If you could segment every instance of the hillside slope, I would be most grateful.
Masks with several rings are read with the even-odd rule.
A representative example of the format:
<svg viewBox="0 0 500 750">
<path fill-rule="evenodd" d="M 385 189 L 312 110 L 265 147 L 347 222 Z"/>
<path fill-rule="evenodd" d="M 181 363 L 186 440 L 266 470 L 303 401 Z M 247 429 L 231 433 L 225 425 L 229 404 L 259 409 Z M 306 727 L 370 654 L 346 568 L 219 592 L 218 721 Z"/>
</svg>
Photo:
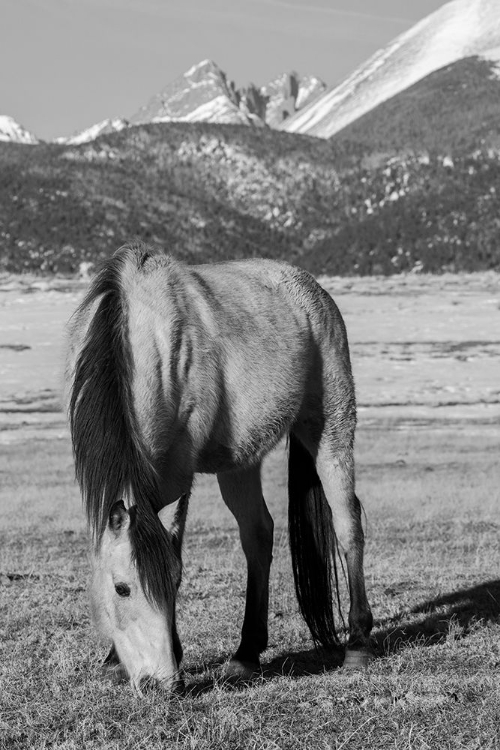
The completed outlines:
<svg viewBox="0 0 500 750">
<path fill-rule="evenodd" d="M 0 270 L 74 273 L 82 261 L 97 261 L 136 235 L 192 263 L 258 255 L 294 261 L 315 273 L 360 274 L 423 271 L 500 269 L 500 222 L 497 191 L 500 184 L 500 151 L 492 145 L 495 136 L 500 141 L 500 120 L 485 125 L 489 143 L 479 128 L 467 143 L 451 151 L 445 130 L 434 151 L 392 147 L 390 141 L 369 144 L 367 138 L 322 140 L 259 128 L 172 123 L 132 127 L 79 146 L 0 144 Z"/>
<path fill-rule="evenodd" d="M 453 62 L 475 55 L 497 58 L 500 45 L 500 6 L 497 0 L 453 0 L 419 22 L 376 53 L 341 84 L 331 89 L 284 123 L 282 127 L 285 131 L 307 134 L 325 138 L 330 137 L 378 105 L 435 71 Z"/>
<path fill-rule="evenodd" d="M 322 208 L 306 195 L 313 178 L 322 181 L 327 193 L 333 177 L 332 147 L 317 140 L 243 127 L 172 123 L 132 127 L 79 146 L 40 144 L 29 149 L 13 144 L 0 144 L 0 269 L 12 271 L 34 269 L 46 272 L 74 272 L 82 260 L 95 260 L 106 256 L 133 235 L 157 243 L 187 260 L 212 260 L 247 255 L 293 256 L 310 227 L 309 210 L 312 218 Z"/>
<path fill-rule="evenodd" d="M 355 151 L 358 155 L 383 153 L 390 154 L 403 152 L 439 154 L 443 155 L 456 153 L 473 152 L 478 146 L 495 148 L 499 146 L 500 101 L 500 77 L 496 64 L 478 57 L 470 57 L 451 64 L 431 74 L 417 83 L 378 106 L 334 135 L 332 140 L 344 150 Z"/>
</svg>

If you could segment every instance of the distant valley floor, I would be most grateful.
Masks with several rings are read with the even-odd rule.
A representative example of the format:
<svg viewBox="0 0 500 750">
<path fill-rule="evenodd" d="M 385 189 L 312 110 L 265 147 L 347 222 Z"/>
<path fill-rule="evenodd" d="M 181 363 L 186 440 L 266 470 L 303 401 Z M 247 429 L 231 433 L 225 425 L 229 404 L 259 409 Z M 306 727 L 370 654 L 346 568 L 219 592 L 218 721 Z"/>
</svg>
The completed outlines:
<svg viewBox="0 0 500 750">
<path fill-rule="evenodd" d="M 447 274 L 440 276 L 418 275 L 354 278 L 322 277 L 320 281 L 335 299 L 346 321 L 357 388 L 360 428 L 384 420 L 397 424 L 425 424 L 432 422 L 498 423 L 500 412 L 500 275 L 494 273 Z M 0 276 L 0 443 L 18 442 L 32 437 L 67 438 L 67 428 L 61 408 L 62 360 L 65 324 L 78 303 L 85 287 L 84 283 L 62 279 L 42 280 L 33 277 Z"/>
</svg>

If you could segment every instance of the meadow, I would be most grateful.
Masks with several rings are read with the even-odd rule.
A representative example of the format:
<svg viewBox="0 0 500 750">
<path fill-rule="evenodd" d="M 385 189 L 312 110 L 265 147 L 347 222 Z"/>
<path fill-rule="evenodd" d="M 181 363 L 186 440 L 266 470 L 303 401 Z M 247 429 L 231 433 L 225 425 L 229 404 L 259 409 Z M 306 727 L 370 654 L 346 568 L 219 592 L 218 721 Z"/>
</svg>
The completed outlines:
<svg viewBox="0 0 500 750">
<path fill-rule="evenodd" d="M 90 622 L 86 590 L 88 570 L 86 529 L 73 474 L 71 447 L 59 396 L 63 326 L 81 294 L 81 285 L 60 280 L 50 281 L 0 277 L 0 748 L 145 748 L 323 749 L 360 748 L 500 748 L 500 451 L 500 278 L 492 273 L 463 276 L 321 279 L 343 311 L 349 334 L 360 410 L 356 454 L 358 491 L 366 513 L 366 572 L 368 593 L 375 619 L 373 646 L 376 657 L 365 673 L 345 673 L 339 669 L 343 654 L 315 651 L 294 596 L 286 526 L 286 445 L 280 445 L 264 464 L 264 492 L 275 521 L 275 547 L 270 596 L 270 645 L 263 657 L 263 673 L 252 685 L 230 686 L 221 677 L 222 667 L 237 643 L 244 605 L 245 570 L 237 530 L 222 502 L 213 477 L 200 477 L 192 498 L 186 534 L 178 622 L 184 649 L 185 695 L 168 698 L 154 690 L 138 698 L 127 685 L 105 681 L 99 669 L 107 647 L 98 642 Z"/>
</svg>

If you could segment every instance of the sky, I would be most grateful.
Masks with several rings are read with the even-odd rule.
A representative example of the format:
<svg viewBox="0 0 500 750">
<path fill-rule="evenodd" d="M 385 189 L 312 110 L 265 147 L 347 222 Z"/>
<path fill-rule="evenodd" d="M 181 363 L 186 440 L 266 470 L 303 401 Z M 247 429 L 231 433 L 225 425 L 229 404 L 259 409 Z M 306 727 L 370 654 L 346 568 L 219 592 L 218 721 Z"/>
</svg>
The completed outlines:
<svg viewBox="0 0 500 750">
<path fill-rule="evenodd" d="M 295 70 L 302 74 L 315 74 L 331 85 L 337 84 L 377 50 L 443 4 L 442 0 L 336 0 L 0 0 L 0 113 L 11 116 L 40 138 L 49 140 L 57 136 L 72 134 L 108 117 L 130 117 L 153 95 L 196 63 L 208 58 L 217 63 L 238 86 L 262 85 L 284 72 Z"/>
</svg>

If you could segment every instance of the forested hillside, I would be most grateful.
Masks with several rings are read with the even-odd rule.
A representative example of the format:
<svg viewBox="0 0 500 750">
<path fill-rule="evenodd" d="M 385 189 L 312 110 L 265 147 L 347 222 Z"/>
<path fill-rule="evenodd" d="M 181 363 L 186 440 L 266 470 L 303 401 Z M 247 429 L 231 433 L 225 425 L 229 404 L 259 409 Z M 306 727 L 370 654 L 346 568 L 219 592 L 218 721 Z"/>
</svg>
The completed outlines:
<svg viewBox="0 0 500 750">
<path fill-rule="evenodd" d="M 500 268 L 500 215 L 497 191 L 500 187 L 500 83 L 491 64 L 473 58 L 437 72 L 388 103 L 381 106 L 329 141 L 258 128 L 201 124 L 160 124 L 133 127 L 80 146 L 42 144 L 30 146 L 0 143 L 0 270 L 15 272 L 74 273 L 82 261 L 95 261 L 108 255 L 128 239 L 138 237 L 161 246 L 178 257 L 194 262 L 249 256 L 282 257 L 318 273 L 359 274 Z"/>
<path fill-rule="evenodd" d="M 426 151 L 435 155 L 451 153 L 471 153 L 480 146 L 500 147 L 500 73 L 496 63 L 476 57 L 470 57 L 451 64 L 435 72 L 372 110 L 334 136 L 336 143 L 358 155 L 362 153 L 370 154 L 386 150 L 419 153 Z"/>
<path fill-rule="evenodd" d="M 338 181 L 335 170 L 334 147 L 324 142 L 260 129 L 202 124 L 162 124 L 137 127 L 102 137 L 92 143 L 73 147 L 44 144 L 27 148 L 13 144 L 0 144 L 0 224 L 1 266 L 8 270 L 37 269 L 48 272 L 73 272 L 82 260 L 95 260 L 105 256 L 135 235 L 160 245 L 180 257 L 193 261 L 256 255 L 286 257 L 297 256 L 306 237 L 315 229 L 325 196 L 335 197 Z M 316 186 L 320 186 L 321 202 L 316 194 Z"/>
</svg>

